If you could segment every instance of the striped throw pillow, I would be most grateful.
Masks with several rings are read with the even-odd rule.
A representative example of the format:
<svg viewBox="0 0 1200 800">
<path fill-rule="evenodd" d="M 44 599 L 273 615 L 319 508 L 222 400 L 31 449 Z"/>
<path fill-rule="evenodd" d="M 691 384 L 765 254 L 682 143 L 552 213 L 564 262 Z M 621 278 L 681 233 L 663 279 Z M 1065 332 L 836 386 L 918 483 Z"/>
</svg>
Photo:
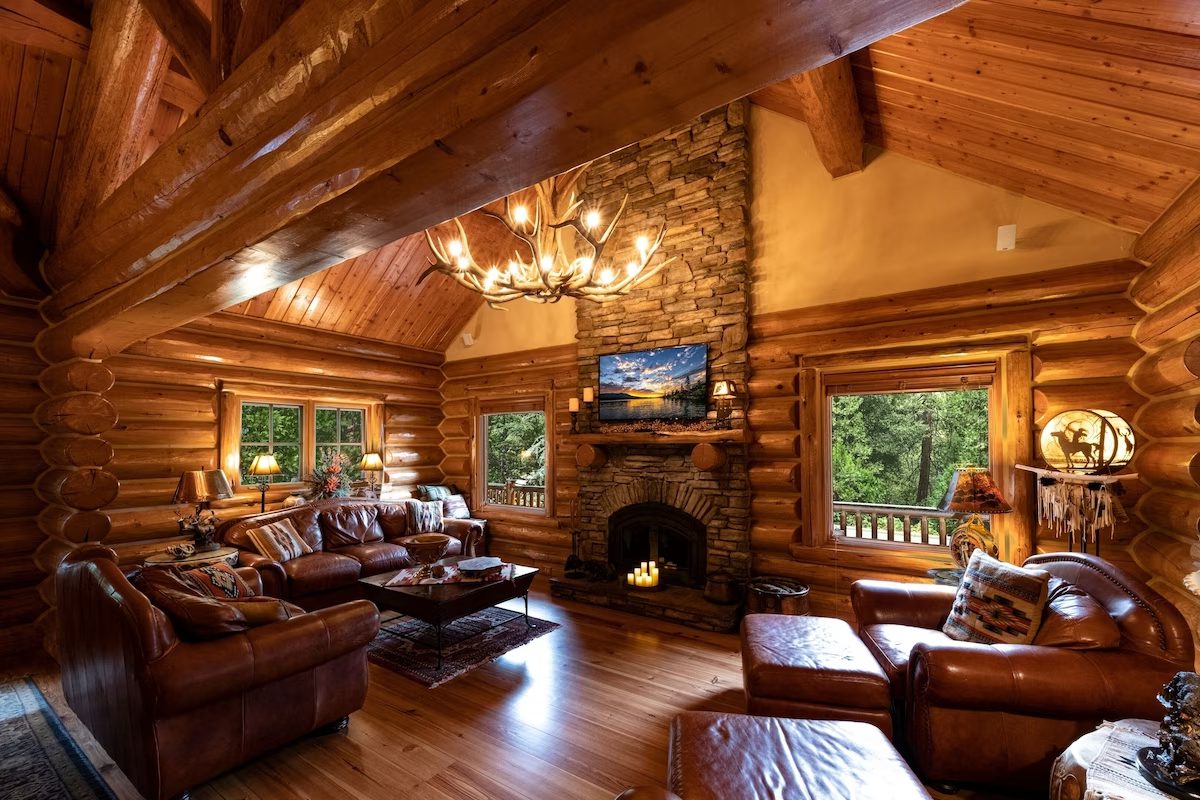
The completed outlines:
<svg viewBox="0 0 1200 800">
<path fill-rule="evenodd" d="M 306 543 L 289 519 L 283 519 L 245 532 L 257 551 L 263 556 L 282 563 L 313 552 L 312 548 Z"/>
</svg>

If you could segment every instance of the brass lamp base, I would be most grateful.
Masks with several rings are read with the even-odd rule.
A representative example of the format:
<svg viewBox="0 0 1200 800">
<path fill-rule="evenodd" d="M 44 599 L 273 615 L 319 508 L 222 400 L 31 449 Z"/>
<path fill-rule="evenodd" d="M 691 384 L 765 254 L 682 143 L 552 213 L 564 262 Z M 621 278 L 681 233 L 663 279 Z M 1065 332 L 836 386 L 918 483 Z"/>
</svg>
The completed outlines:
<svg viewBox="0 0 1200 800">
<path fill-rule="evenodd" d="M 998 548 L 992 535 L 988 529 L 982 515 L 972 514 L 958 525 L 951 537 L 950 548 L 953 561 L 956 567 L 966 568 L 972 554 L 976 549 L 980 549 L 992 557 L 998 557 Z"/>
</svg>

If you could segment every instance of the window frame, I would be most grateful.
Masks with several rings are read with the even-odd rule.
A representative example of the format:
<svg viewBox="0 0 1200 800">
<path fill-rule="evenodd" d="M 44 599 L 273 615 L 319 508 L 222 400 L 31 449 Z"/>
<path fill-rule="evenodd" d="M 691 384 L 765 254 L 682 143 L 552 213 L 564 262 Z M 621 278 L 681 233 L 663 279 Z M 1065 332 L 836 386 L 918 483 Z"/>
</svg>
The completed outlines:
<svg viewBox="0 0 1200 800">
<path fill-rule="evenodd" d="M 270 483 L 272 489 L 296 490 L 309 486 L 306 477 L 313 472 L 316 466 L 315 452 L 316 448 L 315 413 L 317 407 L 359 410 L 363 411 L 363 448 L 370 439 L 368 428 L 371 418 L 370 403 L 308 397 L 296 397 L 285 394 L 273 395 L 243 393 L 225 387 L 222 392 L 230 394 L 233 398 L 231 412 L 235 419 L 229 421 L 227 429 L 236 434 L 227 447 L 223 441 L 220 449 L 221 463 L 227 466 L 226 472 L 235 492 L 244 489 L 257 489 L 257 480 L 247 484 L 241 481 L 241 417 L 244 404 L 287 406 L 297 406 L 301 407 L 300 478 L 296 481 Z M 366 481 L 362 476 L 352 483 L 356 486 L 365 485 Z"/>
<path fill-rule="evenodd" d="M 274 454 L 275 444 L 273 420 L 275 407 L 298 408 L 300 416 L 299 424 L 297 428 L 298 441 L 283 443 L 290 446 L 294 444 L 299 452 L 299 475 L 297 481 L 271 481 L 268 476 L 267 481 L 270 486 L 292 486 L 303 482 L 303 477 L 306 473 L 304 458 L 304 438 L 307 413 L 303 403 L 287 401 L 248 399 L 238 399 L 238 485 L 249 485 L 242 482 L 241 451 L 246 446 L 260 447 L 265 446 L 269 449 L 265 452 Z M 247 404 L 268 407 L 268 442 L 245 442 L 241 439 L 242 423 L 244 415 L 244 408 Z M 251 482 L 256 486 L 260 479 L 256 479 Z"/>
<path fill-rule="evenodd" d="M 311 456 L 314 470 L 317 462 L 317 450 L 322 447 L 337 446 L 339 453 L 345 444 L 357 444 L 364 455 L 367 451 L 367 427 L 369 415 L 368 409 L 360 405 L 349 403 L 340 403 L 313 401 L 312 418 L 313 418 Z M 336 420 L 338 441 L 332 443 L 317 442 L 316 431 L 316 413 L 322 410 L 331 410 L 337 412 Z M 355 443 L 348 443 L 341 440 L 341 411 L 359 411 L 362 416 L 360 431 L 360 440 Z M 359 478 L 353 483 L 361 483 L 366 481 L 360 470 Z"/>
<path fill-rule="evenodd" d="M 472 514 L 477 515 L 506 516 L 542 519 L 554 516 L 554 468 L 555 445 L 554 439 L 553 398 L 547 395 L 540 395 L 536 397 L 518 397 L 482 400 L 476 405 L 475 414 L 472 480 L 477 490 L 472 492 Z M 546 441 L 546 454 L 545 505 L 540 509 L 487 502 L 487 420 L 490 416 L 511 413 L 523 413 L 533 411 L 543 413 Z"/>
<path fill-rule="evenodd" d="M 933 562 L 951 563 L 948 546 L 844 537 L 835 532 L 833 524 L 832 469 L 832 399 L 833 394 L 878 393 L 888 386 L 915 391 L 945 389 L 958 385 L 955 376 L 989 376 L 989 462 L 988 466 L 1006 498 L 1017 510 L 1028 506 L 1030 491 L 1017 477 L 1016 463 L 1027 463 L 1032 454 L 1032 390 L 1030 353 L 1026 344 L 976 348 L 946 348 L 944 355 L 926 351 L 920 359 L 886 352 L 830 355 L 799 359 L 801 419 L 804 443 L 799 482 L 802 496 L 821 500 L 802 504 L 800 537 L 791 546 L 792 551 L 815 547 L 849 550 L 869 558 L 872 552 L 885 557 L 909 555 Z M 1019 513 L 992 516 L 991 526 L 1003 557 L 1021 559 L 1029 555 L 1030 523 Z"/>
</svg>

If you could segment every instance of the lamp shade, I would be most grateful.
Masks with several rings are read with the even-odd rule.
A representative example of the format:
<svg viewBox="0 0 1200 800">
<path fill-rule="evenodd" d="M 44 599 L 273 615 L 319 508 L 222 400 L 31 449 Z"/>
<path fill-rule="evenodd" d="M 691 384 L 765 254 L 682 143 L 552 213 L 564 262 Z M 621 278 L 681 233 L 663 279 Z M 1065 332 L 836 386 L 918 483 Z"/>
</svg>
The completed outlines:
<svg viewBox="0 0 1200 800">
<path fill-rule="evenodd" d="M 988 514 L 1007 513 L 1013 510 L 1002 496 L 989 471 L 985 469 L 957 469 L 952 475 L 949 488 L 939 508 L 944 511 L 972 514 Z"/>
<path fill-rule="evenodd" d="M 228 498 L 233 496 L 232 488 L 227 477 L 222 470 L 194 470 L 183 472 L 180 479 L 172 500 L 172 504 L 189 503 L 199 503 Z"/>
<path fill-rule="evenodd" d="M 247 475 L 260 476 L 270 476 L 283 474 L 282 470 L 278 464 L 275 456 L 271 453 L 263 453 L 255 456 L 247 471 Z"/>
<path fill-rule="evenodd" d="M 366 453 L 363 457 L 359 465 L 360 469 L 367 471 L 379 471 L 384 469 L 384 465 L 379 454 L 375 453 Z"/>
<path fill-rule="evenodd" d="M 714 382 L 712 390 L 712 397 L 717 398 L 734 398 L 738 396 L 735 382 L 728 380 L 719 380 Z"/>
</svg>

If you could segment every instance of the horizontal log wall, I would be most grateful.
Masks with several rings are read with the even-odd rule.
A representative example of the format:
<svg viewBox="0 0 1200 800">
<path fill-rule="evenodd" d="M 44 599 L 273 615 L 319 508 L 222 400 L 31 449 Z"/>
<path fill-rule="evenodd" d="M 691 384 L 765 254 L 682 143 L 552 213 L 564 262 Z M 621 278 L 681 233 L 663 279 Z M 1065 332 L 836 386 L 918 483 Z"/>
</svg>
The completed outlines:
<svg viewBox="0 0 1200 800">
<path fill-rule="evenodd" d="M 1142 353 L 1130 337 L 1142 312 L 1125 294 L 1129 282 L 1141 269 L 1134 262 L 1110 262 L 1065 270 L 945 287 L 935 292 L 914 292 L 822 307 L 758 315 L 752 320 L 748 416 L 755 435 L 751 448 L 753 573 L 791 576 L 810 584 L 813 612 L 850 617 L 849 585 L 860 577 L 927 582 L 926 569 L 947 564 L 948 560 L 901 547 L 881 549 L 821 544 L 825 536 L 803 531 L 804 504 L 826 502 L 825 489 L 805 465 L 806 444 L 817 432 L 819 409 L 805 407 L 800 365 L 802 357 L 843 368 L 882 366 L 881 353 L 895 353 L 894 365 L 930 363 L 966 347 L 982 347 L 1001 340 L 1029 348 L 1032 356 L 1032 422 L 1030 433 L 1035 441 L 1041 425 L 1058 411 L 1082 406 L 1108 408 L 1132 420 L 1145 401 L 1126 377 Z M 1123 566 L 1135 569 L 1127 547 L 1146 528 L 1136 518 L 1118 527 L 1115 540 L 1102 543 L 1105 555 Z M 1046 531 L 1039 531 L 1035 545 L 1040 552 L 1060 549 L 1064 544 Z M 1145 492 L 1145 486 L 1135 486 L 1126 500 L 1132 505 Z"/>
<path fill-rule="evenodd" d="M 1135 243 L 1135 254 L 1150 265 L 1130 286 L 1130 296 L 1146 313 L 1133 332 L 1136 342 L 1145 353 L 1132 370 L 1132 384 L 1149 399 L 1133 420 L 1140 439 L 1134 463 L 1141 477 L 1143 491 L 1136 510 L 1148 529 L 1132 543 L 1131 552 L 1140 567 L 1152 576 L 1149 584 L 1177 605 L 1188 619 L 1196 639 L 1200 642 L 1200 598 L 1186 587 L 1183 579 L 1200 569 L 1200 349 L 1200 227 L 1196 226 L 1196 209 L 1200 207 L 1200 183 L 1194 185 Z"/>
<path fill-rule="evenodd" d="M 0 476 L 0 652 L 8 654 L 34 649 L 41 645 L 42 634 L 36 622 L 48 607 L 45 598 L 54 588 L 35 554 L 46 540 L 36 521 L 43 504 L 34 492 L 35 481 L 46 468 L 39 450 L 44 434 L 34 422 L 34 411 L 46 398 L 37 378 L 45 366 L 33 351 L 33 340 L 44 325 L 33 304 L 0 299 L 0 447 L 5 467 Z"/>
<path fill-rule="evenodd" d="M 444 365 L 442 443 L 446 458 L 440 465 L 447 481 L 469 492 L 473 509 L 483 494 L 474 485 L 475 410 L 480 401 L 550 393 L 553 399 L 554 455 L 553 515 L 541 517 L 520 512 L 492 511 L 482 515 L 488 519 L 489 553 L 511 560 L 536 566 L 549 575 L 561 575 L 564 562 L 571 551 L 571 514 L 579 483 L 574 446 L 565 444 L 564 435 L 570 432 L 569 398 L 578 396 L 578 377 L 575 344 L 524 352 L 451 362 Z"/>
<path fill-rule="evenodd" d="M 107 396 L 120 415 L 116 427 L 105 436 L 116 453 L 109 469 L 122 481 L 117 499 L 103 511 L 111 518 L 111 531 L 103 541 L 117 549 L 124 561 L 135 562 L 177 536 L 176 509 L 170 502 L 181 470 L 219 468 L 220 386 L 264 398 L 359 403 L 373 401 L 382 404 L 383 456 L 388 477 L 382 496 L 397 499 L 410 496 L 417 483 L 441 483 L 441 359 L 441 354 L 258 320 L 252 325 L 228 315 L 215 315 L 138 344 L 104 362 L 116 374 L 116 384 Z M 259 512 L 259 491 L 252 486 L 212 506 L 222 520 Z M 267 491 L 267 510 L 279 507 L 295 487 L 278 487 Z"/>
</svg>

